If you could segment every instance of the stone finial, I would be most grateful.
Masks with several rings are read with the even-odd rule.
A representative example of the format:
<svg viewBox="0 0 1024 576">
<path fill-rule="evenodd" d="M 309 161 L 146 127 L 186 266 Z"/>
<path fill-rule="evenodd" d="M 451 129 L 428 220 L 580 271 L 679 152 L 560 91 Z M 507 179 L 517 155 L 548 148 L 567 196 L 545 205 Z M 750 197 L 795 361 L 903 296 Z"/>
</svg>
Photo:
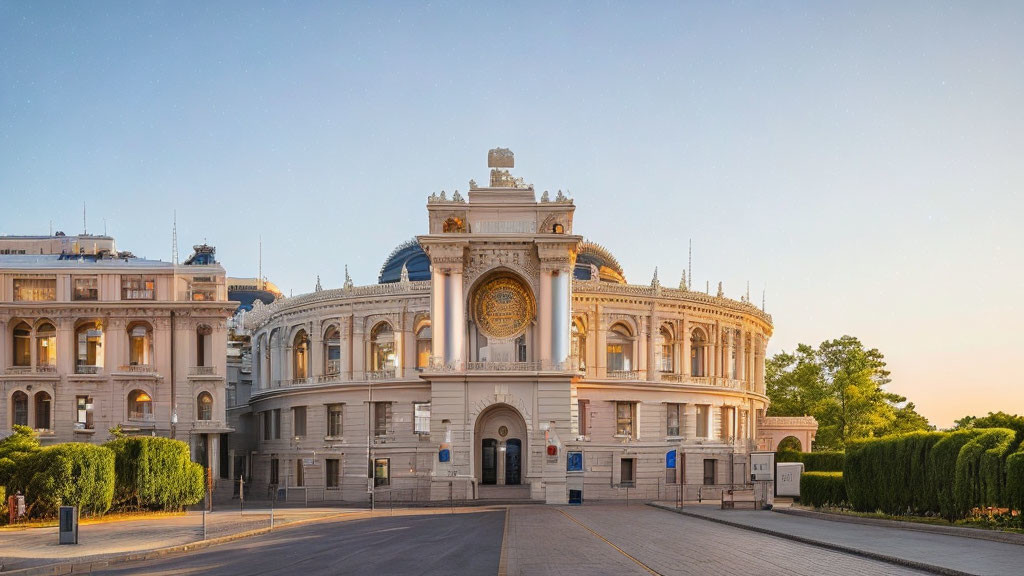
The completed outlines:
<svg viewBox="0 0 1024 576">
<path fill-rule="evenodd" d="M 679 285 L 679 289 L 683 291 L 689 291 L 689 286 L 687 280 L 686 272 L 685 269 L 682 273 L 681 279 Z"/>
<path fill-rule="evenodd" d="M 409 275 L 407 267 L 404 262 L 400 274 L 400 283 L 404 284 L 409 283 Z"/>
<path fill-rule="evenodd" d="M 346 290 L 350 290 L 355 286 L 350 276 L 349 271 L 347 265 L 345 265 L 345 277 L 343 287 Z"/>
<path fill-rule="evenodd" d="M 656 288 L 660 287 L 660 281 L 658 275 L 658 269 L 659 268 L 655 267 L 651 284 L 652 287 Z"/>
<path fill-rule="evenodd" d="M 564 203 L 568 201 L 568 197 L 564 195 L 561 189 L 559 189 L 556 196 L 555 201 L 556 202 L 560 203 Z"/>
<path fill-rule="evenodd" d="M 542 194 L 541 197 L 540 202 L 542 203 L 546 203 L 550 202 L 549 193 L 546 189 Z"/>
<path fill-rule="evenodd" d="M 319 275 L 317 275 L 316 284 L 314 290 L 314 292 L 321 292 L 322 290 L 321 280 Z"/>
<path fill-rule="evenodd" d="M 446 202 L 447 200 L 446 191 L 444 190 L 442 190 L 440 194 L 439 199 L 442 202 Z"/>
<path fill-rule="evenodd" d="M 470 190 L 476 189 L 477 188 L 477 184 L 474 179 L 470 179 L 469 182 L 469 186 Z"/>
<path fill-rule="evenodd" d="M 457 189 L 456 189 L 452 197 L 452 202 L 460 203 L 465 202 L 463 198 Z"/>
<path fill-rule="evenodd" d="M 718 284 L 717 297 L 720 298 L 724 297 L 722 282 L 720 281 Z"/>
<path fill-rule="evenodd" d="M 431 193 L 429 197 L 428 198 L 428 203 L 436 202 L 440 199 L 436 193 Z"/>
</svg>

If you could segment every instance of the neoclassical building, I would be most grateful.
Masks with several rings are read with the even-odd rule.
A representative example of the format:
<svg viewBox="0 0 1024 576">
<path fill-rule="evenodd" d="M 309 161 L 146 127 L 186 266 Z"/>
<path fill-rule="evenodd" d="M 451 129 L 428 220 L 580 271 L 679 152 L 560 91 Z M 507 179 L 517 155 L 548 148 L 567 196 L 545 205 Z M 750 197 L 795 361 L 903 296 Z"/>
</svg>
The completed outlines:
<svg viewBox="0 0 1024 576">
<path fill-rule="evenodd" d="M 690 290 L 684 281 L 677 287 L 627 283 L 622 267 L 608 250 L 574 233 L 574 202 L 562 194 L 541 193 L 509 173 L 514 164 L 512 152 L 498 148 L 489 152 L 490 183 L 483 187 L 470 180 L 468 194 L 431 195 L 427 201 L 428 231 L 396 248 L 385 260 L 376 284 L 356 287 L 347 276 L 343 287 L 278 300 L 267 306 L 257 301 L 244 321 L 251 332 L 253 384 L 246 403 L 230 409 L 236 462 L 256 490 L 276 490 L 292 499 L 361 501 L 370 494 L 401 500 L 516 498 L 561 503 L 581 495 L 585 499 L 674 497 L 682 488 L 688 497 L 713 497 L 723 488 L 749 480 L 748 452 L 771 441 L 758 427 L 768 403 L 764 386 L 764 353 L 773 328 L 771 317 L 750 303 Z"/>
<path fill-rule="evenodd" d="M 222 464 L 221 442 L 226 439 L 225 362 L 226 323 L 238 304 L 228 302 L 224 269 L 214 260 L 214 248 L 202 245 L 182 264 L 143 259 L 117 250 L 110 236 L 8 236 L 0 237 L 0 392 L 0 437 L 17 424 L 35 428 L 43 445 L 61 442 L 107 442 L 110 428 L 119 427 L 127 434 L 170 436 L 190 443 L 194 459 L 213 469 L 215 478 L 226 477 L 229 466 Z"/>
</svg>

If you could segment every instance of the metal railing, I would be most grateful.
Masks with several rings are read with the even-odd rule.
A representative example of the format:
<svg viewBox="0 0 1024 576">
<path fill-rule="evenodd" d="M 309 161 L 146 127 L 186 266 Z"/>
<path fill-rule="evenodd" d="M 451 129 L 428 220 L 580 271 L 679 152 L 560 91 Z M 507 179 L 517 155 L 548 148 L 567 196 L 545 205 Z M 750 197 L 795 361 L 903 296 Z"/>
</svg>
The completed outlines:
<svg viewBox="0 0 1024 576">
<path fill-rule="evenodd" d="M 607 376 L 609 379 L 626 380 L 640 380 L 641 378 L 640 371 L 636 370 L 607 370 Z"/>
<path fill-rule="evenodd" d="M 102 370 L 102 366 L 86 365 L 75 365 L 75 374 L 87 374 L 94 375 L 99 374 Z"/>
<path fill-rule="evenodd" d="M 325 375 L 330 375 L 339 374 L 341 371 L 341 360 L 327 360 Z"/>
</svg>

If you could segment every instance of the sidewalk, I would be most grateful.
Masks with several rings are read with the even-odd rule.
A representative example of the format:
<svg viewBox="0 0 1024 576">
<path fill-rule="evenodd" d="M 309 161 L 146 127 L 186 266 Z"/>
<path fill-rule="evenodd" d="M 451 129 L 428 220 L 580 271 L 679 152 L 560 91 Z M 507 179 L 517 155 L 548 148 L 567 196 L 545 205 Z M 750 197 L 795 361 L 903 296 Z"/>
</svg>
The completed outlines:
<svg viewBox="0 0 1024 576">
<path fill-rule="evenodd" d="M 903 528 L 834 521 L 828 519 L 766 511 L 742 510 L 721 510 L 717 504 L 688 505 L 680 512 L 670 503 L 654 503 L 653 506 L 687 515 L 841 551 L 943 574 L 957 575 L 1000 576 L 1021 574 L 1024 570 L 1024 546 L 1012 544 Z"/>
<path fill-rule="evenodd" d="M 67 562 L 83 563 L 99 561 L 128 554 L 196 543 L 203 540 L 203 512 L 189 512 L 182 516 L 140 520 L 129 520 L 79 526 L 79 545 L 58 545 L 58 527 L 0 530 L 0 573 Z M 241 534 L 249 531 L 270 528 L 270 510 L 266 508 L 252 509 L 243 512 L 223 510 L 207 514 L 207 538 L 212 539 Z M 278 527 L 291 523 L 365 512 L 367 509 L 323 508 L 299 508 L 290 507 L 274 509 L 274 526 Z"/>
</svg>

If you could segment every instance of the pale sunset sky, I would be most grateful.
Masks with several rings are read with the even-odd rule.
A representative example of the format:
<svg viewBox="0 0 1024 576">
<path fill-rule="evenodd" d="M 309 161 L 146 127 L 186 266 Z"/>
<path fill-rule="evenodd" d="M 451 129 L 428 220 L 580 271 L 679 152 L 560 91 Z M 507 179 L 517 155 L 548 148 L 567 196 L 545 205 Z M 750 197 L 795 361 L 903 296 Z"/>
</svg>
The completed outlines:
<svg viewBox="0 0 1024 576">
<path fill-rule="evenodd" d="M 114 234 L 119 247 L 149 258 L 170 259 L 172 214 L 176 209 L 181 254 L 206 239 L 231 276 L 255 276 L 261 235 L 264 273 L 287 293 L 309 292 L 319 274 L 325 287 L 340 287 L 347 263 L 357 284 L 375 283 L 380 264 L 395 245 L 426 231 L 425 197 L 487 180 L 486 151 L 500 145 L 516 152 L 517 174 L 543 191 L 569 190 L 577 205 L 574 231 L 611 249 L 632 283 L 648 284 L 656 265 L 663 285 L 677 285 L 692 238 L 694 287 L 723 283 L 727 296 L 764 300 L 776 326 L 769 353 L 850 334 L 883 351 L 892 372 L 891 390 L 909 397 L 932 423 L 946 428 L 958 417 L 998 410 L 1024 414 L 1020 329 L 1024 315 L 1024 2 L 580 3 L 37 2 L 0 0 L 0 234 L 79 233 L 86 203 L 89 232 Z"/>
</svg>

